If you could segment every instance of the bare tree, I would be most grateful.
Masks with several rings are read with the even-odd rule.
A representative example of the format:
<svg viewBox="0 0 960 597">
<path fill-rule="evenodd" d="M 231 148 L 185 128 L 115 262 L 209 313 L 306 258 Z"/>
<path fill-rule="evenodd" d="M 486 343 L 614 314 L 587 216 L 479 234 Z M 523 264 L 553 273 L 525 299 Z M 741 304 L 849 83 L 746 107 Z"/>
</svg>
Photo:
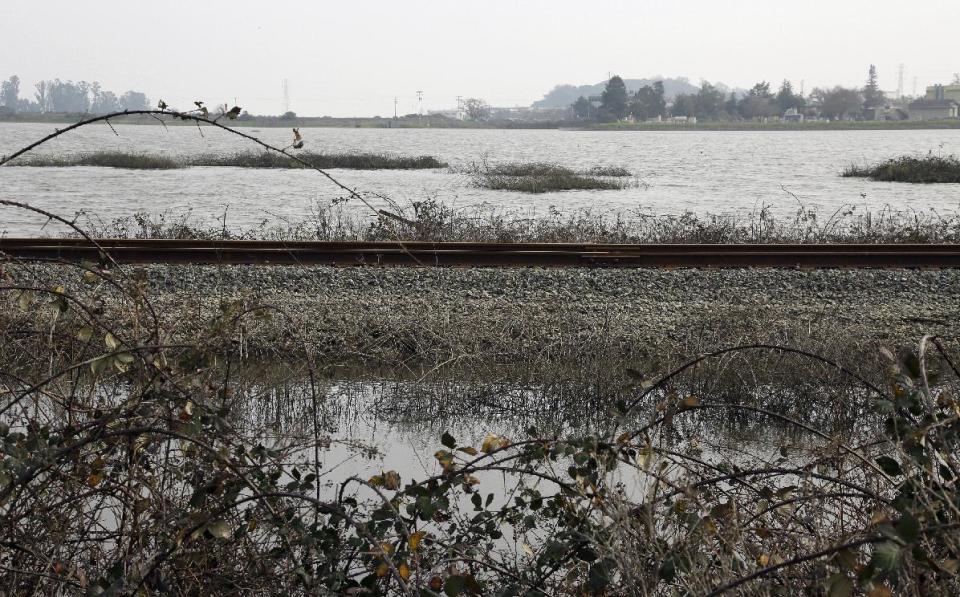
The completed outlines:
<svg viewBox="0 0 960 597">
<path fill-rule="evenodd" d="M 489 119 L 491 114 L 491 107 L 485 100 L 477 98 L 469 98 L 464 101 L 463 105 L 468 117 L 472 120 L 477 121 L 483 121 Z"/>
</svg>

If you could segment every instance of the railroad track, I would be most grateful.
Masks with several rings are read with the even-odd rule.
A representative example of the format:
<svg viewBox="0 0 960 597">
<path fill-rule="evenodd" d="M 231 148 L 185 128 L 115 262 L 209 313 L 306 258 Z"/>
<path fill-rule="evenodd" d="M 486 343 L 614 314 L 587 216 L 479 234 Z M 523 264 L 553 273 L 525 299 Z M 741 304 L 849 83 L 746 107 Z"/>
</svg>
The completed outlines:
<svg viewBox="0 0 960 597">
<path fill-rule="evenodd" d="M 875 245 L 852 244 L 832 245 L 739 245 L 671 244 L 641 245 L 565 243 L 314 242 L 96 239 L 97 244 L 120 263 L 222 264 L 372 266 L 516 267 L 675 268 L 960 268 L 960 245 L 927 244 Z M 0 238 L 0 257 L 26 260 L 98 261 L 102 249 L 83 239 Z"/>
</svg>

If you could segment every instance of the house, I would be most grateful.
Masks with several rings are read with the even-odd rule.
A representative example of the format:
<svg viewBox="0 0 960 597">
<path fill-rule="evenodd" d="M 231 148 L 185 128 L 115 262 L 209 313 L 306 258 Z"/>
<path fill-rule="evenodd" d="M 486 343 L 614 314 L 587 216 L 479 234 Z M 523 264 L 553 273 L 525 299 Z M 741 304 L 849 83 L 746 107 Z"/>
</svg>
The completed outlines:
<svg viewBox="0 0 960 597">
<path fill-rule="evenodd" d="M 956 101 L 949 99 L 922 99 L 910 103 L 908 107 L 910 120 L 915 121 L 920 121 L 950 119 L 955 119 L 960 117 L 960 104 Z"/>
<path fill-rule="evenodd" d="M 951 100 L 960 104 L 960 84 L 953 84 L 951 85 L 934 85 L 926 88 L 926 96 L 921 99 L 938 101 Z"/>
<path fill-rule="evenodd" d="M 805 116 L 799 113 L 796 108 L 790 108 L 783 114 L 782 119 L 785 122 L 804 122 Z"/>
</svg>

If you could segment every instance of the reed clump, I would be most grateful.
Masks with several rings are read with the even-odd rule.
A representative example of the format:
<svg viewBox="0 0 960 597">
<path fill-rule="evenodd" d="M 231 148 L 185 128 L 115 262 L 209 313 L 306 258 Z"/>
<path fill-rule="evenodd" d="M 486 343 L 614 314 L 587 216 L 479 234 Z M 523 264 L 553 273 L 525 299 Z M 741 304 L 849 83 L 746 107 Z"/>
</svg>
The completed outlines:
<svg viewBox="0 0 960 597">
<path fill-rule="evenodd" d="M 327 153 L 304 152 L 296 154 L 299 159 L 317 168 L 336 169 L 378 170 L 382 169 L 397 170 L 433 169 L 446 167 L 447 164 L 432 156 L 401 156 L 379 153 Z M 270 152 L 241 152 L 227 155 L 205 154 L 187 160 L 190 166 L 199 166 L 284 169 L 298 169 L 307 168 L 303 164 L 284 155 Z"/>
<path fill-rule="evenodd" d="M 509 163 L 472 165 L 468 171 L 477 187 L 493 190 L 505 190 L 537 194 L 551 192 L 574 190 L 620 190 L 629 187 L 630 182 L 625 179 L 631 176 L 631 172 L 619 167 L 606 167 L 600 166 L 585 170 L 575 170 L 556 164 L 541 162 L 513 162 Z"/>
<path fill-rule="evenodd" d="M 98 151 L 71 155 L 44 155 L 27 157 L 14 161 L 11 166 L 40 167 L 75 167 L 79 166 L 110 167 L 128 169 L 176 169 L 192 167 L 227 167 L 283 169 L 301 169 L 309 167 L 285 155 L 275 153 L 246 151 L 229 154 L 206 154 L 176 157 L 117 151 Z M 298 158 L 313 167 L 326 169 L 393 170 L 433 169 L 446 167 L 445 163 L 432 156 L 401 156 L 371 153 L 323 153 L 306 152 L 297 154 Z"/>
<path fill-rule="evenodd" d="M 124 169 L 159 170 L 177 169 L 187 167 L 183 161 L 169 156 L 117 151 L 98 151 L 71 155 L 42 155 L 23 158 L 9 164 L 13 166 L 42 167 L 110 167 Z"/>
<path fill-rule="evenodd" d="M 923 157 L 909 156 L 903 156 L 887 160 L 878 164 L 867 166 L 850 165 L 841 176 L 868 178 L 875 181 L 929 184 L 938 183 L 960 183 L 960 160 L 955 156 L 942 156 L 928 155 Z"/>
</svg>

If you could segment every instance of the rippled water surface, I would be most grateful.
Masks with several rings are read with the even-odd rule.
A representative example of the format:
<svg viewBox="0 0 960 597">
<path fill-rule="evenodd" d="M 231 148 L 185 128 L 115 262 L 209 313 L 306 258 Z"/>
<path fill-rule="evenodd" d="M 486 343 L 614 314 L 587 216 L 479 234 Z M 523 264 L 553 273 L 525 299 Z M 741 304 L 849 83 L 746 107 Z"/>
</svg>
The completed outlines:
<svg viewBox="0 0 960 597">
<path fill-rule="evenodd" d="M 849 163 L 867 163 L 907 153 L 960 154 L 960 130 L 749 132 L 668 131 L 658 132 L 584 132 L 547 130 L 357 129 L 302 129 L 309 150 L 337 152 L 384 152 L 407 155 L 431 154 L 451 164 L 452 169 L 416 171 L 330 171 L 345 184 L 362 192 L 383 195 L 402 205 L 431 196 L 462 208 L 482 203 L 530 214 L 542 213 L 552 207 L 676 214 L 684 212 L 748 214 L 767 204 L 776 210 L 794 210 L 800 201 L 827 214 L 847 204 L 876 211 L 888 205 L 900 209 L 955 211 L 960 207 L 960 185 L 909 185 L 840 178 L 839 173 Z M 305 219 L 317 203 L 326 204 L 343 193 L 315 172 L 226 168 L 196 168 L 167 171 L 138 171 L 86 167 L 80 168 L 0 168 L 0 184 L 4 197 L 25 202 L 69 216 L 79 212 L 104 221 L 136 212 L 191 212 L 198 220 L 220 220 L 226 210 L 228 226 L 235 228 Z M 476 189 L 458 168 L 483 161 L 549 161 L 577 168 L 610 165 L 625 166 L 637 176 L 636 185 L 621 191 L 579 191 L 533 195 Z M 116 125 L 116 135 L 107 125 L 94 125 L 56 139 L 37 151 L 62 154 L 107 149 L 175 155 L 255 149 L 249 142 L 221 131 L 186 126 Z M 53 131 L 55 124 L 4 124 L 0 124 L 0 154 L 7 154 Z M 47 234 L 42 218 L 4 208 L 0 212 L 0 229 L 9 234 Z M 293 134 L 287 129 L 242 129 L 277 145 L 288 145 Z"/>
</svg>

